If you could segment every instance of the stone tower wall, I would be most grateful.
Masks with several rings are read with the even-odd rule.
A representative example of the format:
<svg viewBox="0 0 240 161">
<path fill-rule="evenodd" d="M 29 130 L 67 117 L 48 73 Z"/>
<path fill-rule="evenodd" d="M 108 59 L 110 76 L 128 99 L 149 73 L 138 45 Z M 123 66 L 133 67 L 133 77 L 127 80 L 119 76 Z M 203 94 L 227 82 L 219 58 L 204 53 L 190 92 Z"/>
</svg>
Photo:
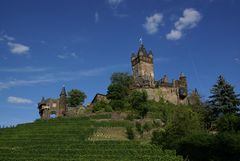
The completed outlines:
<svg viewBox="0 0 240 161">
<path fill-rule="evenodd" d="M 186 98 L 182 100 L 179 98 L 178 89 L 179 88 L 169 87 L 160 87 L 156 88 L 140 88 L 136 90 L 142 91 L 146 91 L 148 95 L 148 100 L 154 100 L 158 102 L 162 97 L 165 100 L 170 102 L 176 105 L 179 104 L 188 104 L 187 98 Z"/>
<path fill-rule="evenodd" d="M 133 76 L 135 80 L 137 78 L 135 77 L 140 77 L 144 79 L 146 79 L 150 81 L 154 81 L 154 73 L 153 71 L 154 67 L 153 69 L 153 64 L 141 61 L 137 64 L 132 66 Z"/>
</svg>

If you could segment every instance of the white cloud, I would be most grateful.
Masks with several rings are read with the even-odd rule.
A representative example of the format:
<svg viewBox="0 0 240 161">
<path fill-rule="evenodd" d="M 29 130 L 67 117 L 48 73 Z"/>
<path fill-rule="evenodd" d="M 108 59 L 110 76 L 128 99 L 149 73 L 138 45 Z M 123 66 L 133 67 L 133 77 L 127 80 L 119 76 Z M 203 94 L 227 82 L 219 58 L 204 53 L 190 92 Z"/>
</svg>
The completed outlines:
<svg viewBox="0 0 240 161">
<path fill-rule="evenodd" d="M 128 17 L 128 14 L 123 13 L 119 13 L 116 11 L 114 11 L 114 16 L 116 17 L 123 18 Z"/>
<path fill-rule="evenodd" d="M 5 34 L 4 36 L 3 34 L 3 38 L 8 41 L 14 41 L 16 39 L 13 37 L 9 36 Z"/>
<path fill-rule="evenodd" d="M 188 8 L 190 9 L 185 9 L 183 13 L 183 17 L 180 17 L 178 21 L 174 23 L 176 24 L 175 25 L 176 29 L 180 31 L 184 29 L 190 29 L 196 27 L 198 23 L 201 19 L 202 17 L 200 13 L 196 10 L 192 8 Z"/>
<path fill-rule="evenodd" d="M 116 70 L 117 69 L 122 68 L 127 66 L 129 65 L 124 64 L 122 65 L 115 65 L 111 66 L 101 67 L 90 69 L 75 71 L 58 72 L 45 74 L 29 79 L 23 80 L 12 80 L 4 82 L 0 82 L 0 90 L 7 89 L 18 86 L 27 86 L 39 84 L 44 83 L 53 83 L 61 81 L 68 81 L 80 79 L 84 77 L 103 76 L 101 75 L 107 72 L 112 72 Z"/>
<path fill-rule="evenodd" d="M 95 23 L 98 23 L 99 21 L 99 13 L 97 12 L 96 11 L 94 16 L 95 20 Z"/>
<path fill-rule="evenodd" d="M 10 50 L 13 54 L 24 55 L 28 53 L 30 49 L 31 48 L 27 46 L 22 44 L 16 43 L 8 42 L 8 47 L 9 45 Z"/>
<path fill-rule="evenodd" d="M 5 89 L 11 88 L 17 86 L 26 86 L 35 84 L 44 83 L 54 82 L 58 81 L 53 79 L 55 78 L 44 79 L 41 79 L 35 78 L 37 79 L 23 80 L 15 80 L 4 82 L 0 82 L 0 90 Z"/>
<path fill-rule="evenodd" d="M 119 4 L 123 2 L 123 0 L 108 0 L 108 2 L 111 8 L 114 9 L 118 8 Z"/>
<path fill-rule="evenodd" d="M 10 41 L 14 41 L 16 39 L 14 37 L 10 36 L 7 35 L 7 34 L 3 34 L 5 35 L 0 36 L 0 41 L 5 41 L 9 42 Z"/>
<path fill-rule="evenodd" d="M 17 97 L 13 96 L 9 96 L 7 100 L 9 103 L 16 104 L 31 104 L 34 102 L 32 100 L 24 98 Z"/>
<path fill-rule="evenodd" d="M 57 57 L 60 59 L 62 59 L 71 58 L 69 57 L 74 58 L 78 58 L 78 55 L 74 52 L 70 53 L 65 53 L 57 55 Z"/>
<path fill-rule="evenodd" d="M 143 23 L 143 26 L 147 31 L 148 34 L 154 34 L 158 32 L 159 25 L 163 23 L 163 15 L 160 13 L 155 13 L 155 14 L 149 17 L 146 17 L 146 21 L 144 25 Z"/>
<path fill-rule="evenodd" d="M 36 68 L 28 66 L 29 67 L 15 68 L 0 68 L 0 72 L 12 72 L 21 73 L 36 72 L 42 72 L 47 70 L 47 68 Z"/>
<path fill-rule="evenodd" d="M 197 25 L 200 21 L 202 18 L 201 14 L 196 10 L 192 8 L 188 8 L 183 11 L 183 16 L 178 19 L 178 21 L 176 21 L 174 25 L 175 25 L 175 29 L 172 29 L 171 32 L 166 35 L 166 38 L 169 40 L 178 40 L 182 37 L 183 33 L 183 31 L 187 29 L 191 29 L 197 26 Z"/>
<path fill-rule="evenodd" d="M 238 64 L 239 63 L 240 65 L 240 59 L 238 58 L 234 58 L 234 61 Z"/>
<path fill-rule="evenodd" d="M 153 60 L 156 62 L 161 62 L 159 63 L 169 62 L 171 59 L 168 57 L 158 57 Z"/>
<path fill-rule="evenodd" d="M 65 59 L 67 57 L 64 55 L 58 55 L 56 56 L 60 59 Z"/>
<path fill-rule="evenodd" d="M 74 53 L 69 54 L 73 57 L 78 57 L 78 55 L 77 54 L 73 52 Z"/>
<path fill-rule="evenodd" d="M 166 35 L 166 38 L 169 40 L 177 40 L 181 38 L 182 36 L 182 32 L 177 30 L 171 30 L 171 32 Z"/>
</svg>

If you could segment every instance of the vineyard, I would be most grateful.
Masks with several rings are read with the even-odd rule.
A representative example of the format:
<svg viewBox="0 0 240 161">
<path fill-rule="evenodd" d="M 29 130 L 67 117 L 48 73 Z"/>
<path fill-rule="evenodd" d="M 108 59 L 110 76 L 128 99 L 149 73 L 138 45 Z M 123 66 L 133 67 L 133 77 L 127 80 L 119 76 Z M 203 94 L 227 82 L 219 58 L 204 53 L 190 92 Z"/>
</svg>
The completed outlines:
<svg viewBox="0 0 240 161">
<path fill-rule="evenodd" d="M 77 118 L 59 118 L 47 120 L 38 120 L 33 123 L 23 124 L 13 128 L 4 128 L 0 129 L 0 160 L 3 161 L 74 161 L 78 160 L 85 161 L 117 161 L 115 160 L 124 161 L 132 161 L 137 160 L 152 161 L 156 160 L 161 161 L 182 161 L 183 159 L 176 155 L 174 151 L 162 151 L 161 149 L 150 144 L 143 144 L 137 141 L 121 140 L 100 140 L 94 141 L 89 138 L 96 132 L 98 128 L 106 127 L 111 128 L 124 128 L 131 125 L 131 122 L 127 121 L 97 121 L 94 119 L 83 117 Z"/>
</svg>

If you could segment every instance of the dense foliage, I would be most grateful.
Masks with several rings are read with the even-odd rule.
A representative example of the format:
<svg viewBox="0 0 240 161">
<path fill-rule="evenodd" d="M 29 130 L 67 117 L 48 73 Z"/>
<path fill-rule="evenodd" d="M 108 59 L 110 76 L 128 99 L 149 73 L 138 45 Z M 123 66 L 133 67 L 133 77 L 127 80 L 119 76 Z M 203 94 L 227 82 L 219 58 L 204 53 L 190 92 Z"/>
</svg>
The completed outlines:
<svg viewBox="0 0 240 161">
<path fill-rule="evenodd" d="M 103 112 L 112 112 L 112 107 L 109 105 L 110 104 L 105 101 L 98 101 L 100 102 L 96 102 L 93 106 L 93 111 L 96 112 L 100 112 L 98 111 Z"/>
<path fill-rule="evenodd" d="M 176 149 L 180 140 L 186 136 L 190 135 L 193 133 L 198 132 L 202 130 L 199 117 L 190 107 L 186 107 L 182 106 L 183 107 L 176 108 L 172 114 L 171 119 L 166 124 L 164 128 L 153 132 L 152 143 L 159 145 L 161 145 L 162 148 L 167 149 Z"/>
<path fill-rule="evenodd" d="M 68 105 L 72 107 L 76 107 L 83 104 L 83 103 L 86 98 L 87 97 L 85 93 L 77 89 L 72 89 L 72 90 L 68 92 L 68 98 L 67 96 L 68 104 Z"/>
<path fill-rule="evenodd" d="M 149 108 L 156 110 L 156 107 L 161 107 L 159 114 L 165 124 L 162 128 L 154 131 L 152 135 L 152 143 L 166 149 L 175 149 L 178 154 L 182 155 L 186 158 L 191 161 L 240 161 L 240 117 L 238 112 L 239 100 L 239 95 L 235 94 L 233 86 L 226 82 L 222 76 L 219 76 L 218 80 L 211 90 L 211 96 L 210 96 L 207 104 L 200 103 L 191 107 L 183 106 L 175 106 L 170 104 L 166 105 L 164 102 L 152 103 L 153 107 Z M 168 110 L 161 106 L 168 106 Z"/>
<path fill-rule="evenodd" d="M 127 73 L 113 73 L 111 79 L 111 84 L 108 86 L 107 97 L 110 101 L 110 104 L 114 110 L 121 110 L 129 108 L 128 97 L 131 91 L 130 89 L 133 81 L 131 76 Z"/>
<path fill-rule="evenodd" d="M 146 115 L 149 109 L 149 105 L 147 103 L 147 94 L 144 90 L 143 92 L 134 90 L 135 91 L 132 91 L 129 97 L 129 102 L 131 106 L 131 108 L 138 112 L 140 117 L 144 118 Z"/>
</svg>

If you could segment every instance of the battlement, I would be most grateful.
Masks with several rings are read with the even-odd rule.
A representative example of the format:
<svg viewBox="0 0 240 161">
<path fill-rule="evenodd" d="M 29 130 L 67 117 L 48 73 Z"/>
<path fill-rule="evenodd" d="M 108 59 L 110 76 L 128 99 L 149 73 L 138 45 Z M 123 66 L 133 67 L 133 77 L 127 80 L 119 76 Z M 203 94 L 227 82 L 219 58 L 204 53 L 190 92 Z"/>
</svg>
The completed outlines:
<svg viewBox="0 0 240 161">
<path fill-rule="evenodd" d="M 138 63 L 142 61 L 143 62 L 150 63 L 148 64 L 153 64 L 153 55 L 151 49 L 148 53 L 144 46 L 143 44 L 142 44 L 139 49 L 136 55 L 134 52 L 131 57 L 131 59 L 132 65 L 136 65 Z"/>
</svg>

